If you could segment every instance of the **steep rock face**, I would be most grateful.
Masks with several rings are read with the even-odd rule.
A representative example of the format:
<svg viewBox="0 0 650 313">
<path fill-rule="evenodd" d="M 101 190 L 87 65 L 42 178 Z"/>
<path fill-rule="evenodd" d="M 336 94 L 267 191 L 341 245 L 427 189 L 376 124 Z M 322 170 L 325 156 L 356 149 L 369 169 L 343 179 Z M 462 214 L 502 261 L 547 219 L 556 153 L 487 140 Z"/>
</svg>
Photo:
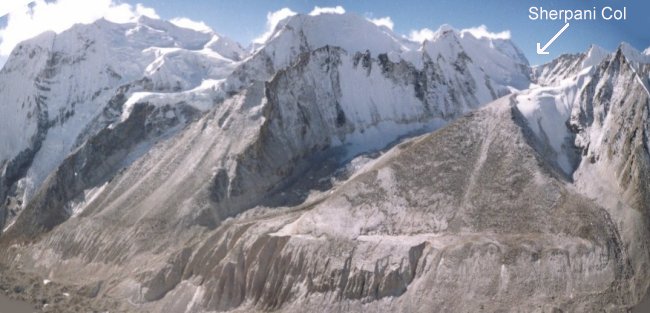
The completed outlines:
<svg viewBox="0 0 650 313">
<path fill-rule="evenodd" d="M 637 65 L 638 71 L 624 54 L 622 50 L 618 52 L 600 66 L 592 81 L 585 87 L 579 104 L 573 108 L 569 125 L 577 134 L 576 143 L 582 150 L 586 159 L 583 165 L 606 168 L 614 171 L 618 184 L 631 205 L 645 211 L 648 197 L 647 185 L 643 183 L 647 177 L 649 151 L 648 146 L 648 108 L 650 95 L 642 77 L 647 77 L 650 67 L 646 64 Z"/>
<path fill-rule="evenodd" d="M 648 143 L 648 100 L 650 96 L 641 77 L 646 77 L 650 67 L 645 63 L 637 73 L 620 49 L 609 61 L 602 64 L 595 75 L 593 80 L 586 86 L 580 102 L 572 111 L 570 125 L 578 134 L 576 141 L 591 164 L 599 164 L 612 167 L 618 175 L 619 184 L 625 191 L 630 186 L 641 189 L 643 184 L 634 183 L 646 177 L 638 175 L 643 173 L 648 165 L 647 158 L 649 154 Z M 631 195 L 642 197 L 632 202 L 636 206 L 642 206 L 646 199 L 646 191 L 631 191 Z"/>
<path fill-rule="evenodd" d="M 34 198 L 27 205 L 24 212 L 9 231 L 6 236 L 32 236 L 43 231 L 47 231 L 70 217 L 79 213 L 79 209 L 75 207 L 75 201 L 79 201 L 80 196 L 85 201 L 84 191 L 99 187 L 112 179 L 116 172 L 129 164 L 132 160 L 140 157 L 148 148 L 149 140 L 161 137 L 161 132 L 180 127 L 198 117 L 200 112 L 192 107 L 187 105 L 176 108 L 167 107 L 160 110 L 154 106 L 144 103 L 138 103 L 128 119 L 114 128 L 105 128 L 87 141 L 78 149 L 64 160 L 57 170 L 50 175 Z M 171 113 L 174 117 L 161 120 L 154 118 L 160 114 L 167 115 Z"/>
<path fill-rule="evenodd" d="M 631 288 L 635 288 L 636 297 L 644 296 L 648 286 L 648 277 L 650 273 L 649 235 L 648 228 L 650 224 L 650 183 L 650 160 L 649 139 L 650 122 L 648 118 L 650 101 L 647 85 L 643 80 L 650 72 L 649 64 L 636 64 L 630 61 L 620 48 L 618 52 L 600 66 L 598 76 L 585 89 L 582 102 L 574 108 L 570 125 L 576 132 L 576 145 L 581 148 L 584 158 L 574 176 L 579 187 L 610 206 L 610 213 L 622 231 L 629 255 L 633 255 L 636 276 Z"/>
</svg>

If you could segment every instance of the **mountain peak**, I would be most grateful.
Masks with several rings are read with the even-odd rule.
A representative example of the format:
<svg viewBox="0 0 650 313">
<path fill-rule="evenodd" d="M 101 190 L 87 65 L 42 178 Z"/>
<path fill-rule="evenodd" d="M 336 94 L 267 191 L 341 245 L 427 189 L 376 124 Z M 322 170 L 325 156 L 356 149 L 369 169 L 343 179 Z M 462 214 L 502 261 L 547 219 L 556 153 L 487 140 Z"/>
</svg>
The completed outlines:
<svg viewBox="0 0 650 313">
<path fill-rule="evenodd" d="M 171 24 L 171 23 L 157 18 L 153 18 L 145 15 L 141 15 L 136 19 L 136 23 L 140 24 L 151 25 L 160 25 Z"/>
<path fill-rule="evenodd" d="M 395 34 L 388 28 L 379 26 L 355 14 L 346 13 L 344 14 L 324 14 L 314 15 L 298 14 L 282 20 L 265 42 L 254 48 L 254 54 L 264 53 L 272 59 L 273 67 L 277 69 L 289 66 L 300 53 L 311 51 L 326 46 L 334 46 L 342 49 L 349 53 L 363 52 L 368 51 L 374 56 L 382 53 L 399 54 L 411 50 L 416 50 L 417 45 Z"/>
<path fill-rule="evenodd" d="M 588 67 L 597 65 L 601 63 L 610 53 L 610 52 L 599 46 L 594 44 L 592 44 L 584 55 L 582 63 L 582 67 L 583 69 Z"/>
<path fill-rule="evenodd" d="M 364 18 L 352 13 L 342 14 L 323 14 L 315 15 L 299 14 L 285 19 L 283 23 L 278 24 L 274 33 L 264 45 L 270 45 L 281 42 L 285 44 L 287 34 L 295 40 L 303 40 L 310 48 L 315 49 L 327 45 L 337 46 L 351 53 L 368 50 L 375 54 L 393 51 L 402 51 L 407 50 L 404 40 L 385 27 L 380 27 Z"/>
<path fill-rule="evenodd" d="M 433 41 L 434 40 L 441 37 L 450 35 L 454 35 L 459 36 L 460 32 L 452 26 L 448 24 L 443 24 L 436 30 Z"/>
<path fill-rule="evenodd" d="M 464 35 L 462 31 L 457 30 L 449 25 L 441 25 L 430 40 L 425 40 L 422 45 L 422 49 L 434 60 L 442 56 L 448 61 L 453 60 L 463 56 L 468 57 L 470 62 L 476 65 L 476 71 L 483 71 L 497 83 L 502 86 L 509 86 L 520 90 L 528 88 L 530 81 L 530 74 L 528 61 L 522 52 L 509 39 L 500 39 L 478 38 L 472 35 Z"/>
<path fill-rule="evenodd" d="M 617 49 L 617 53 L 620 51 L 627 59 L 629 61 L 634 64 L 645 63 L 650 63 L 650 56 L 640 51 L 630 44 L 626 42 L 622 42 Z"/>
<path fill-rule="evenodd" d="M 591 44 L 588 49 L 587 52 L 587 54 L 600 54 L 602 53 L 609 54 L 610 52 L 600 46 L 595 44 Z"/>
</svg>

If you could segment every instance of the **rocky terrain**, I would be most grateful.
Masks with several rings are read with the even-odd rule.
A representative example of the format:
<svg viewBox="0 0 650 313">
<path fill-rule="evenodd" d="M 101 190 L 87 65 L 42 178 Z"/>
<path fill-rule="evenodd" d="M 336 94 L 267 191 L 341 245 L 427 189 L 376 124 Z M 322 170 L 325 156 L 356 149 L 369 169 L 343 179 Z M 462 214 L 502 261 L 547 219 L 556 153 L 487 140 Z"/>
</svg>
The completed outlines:
<svg viewBox="0 0 650 313">
<path fill-rule="evenodd" d="M 315 16 L 299 15 L 283 20 L 264 44 L 249 52 L 219 34 L 187 30 L 163 21 L 144 18 L 135 23 L 115 24 L 102 20 L 89 25 L 78 25 L 58 35 L 44 34 L 20 45 L 0 73 L 0 122 L 8 128 L 0 136 L 0 240 L 1 290 L 13 297 L 28 300 L 44 311 L 191 312 L 317 311 L 336 312 L 623 312 L 640 302 L 649 287 L 650 158 L 648 133 L 650 57 L 623 43 L 613 54 L 594 46 L 582 54 L 563 56 L 548 64 L 532 68 L 510 40 L 479 37 L 443 25 L 432 39 L 418 44 L 353 14 L 323 14 Z"/>
</svg>

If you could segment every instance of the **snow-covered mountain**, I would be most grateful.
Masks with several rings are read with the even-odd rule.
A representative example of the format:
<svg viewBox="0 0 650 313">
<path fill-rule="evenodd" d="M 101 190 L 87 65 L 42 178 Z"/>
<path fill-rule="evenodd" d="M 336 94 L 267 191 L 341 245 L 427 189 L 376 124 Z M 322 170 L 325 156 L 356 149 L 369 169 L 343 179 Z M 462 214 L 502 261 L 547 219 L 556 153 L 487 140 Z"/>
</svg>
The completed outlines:
<svg viewBox="0 0 650 313">
<path fill-rule="evenodd" d="M 155 112 L 171 126 L 187 118 L 176 104 L 183 103 L 199 110 L 206 110 L 213 105 L 217 81 L 226 77 L 246 54 L 236 43 L 216 34 L 199 32 L 181 28 L 164 21 L 141 17 L 137 23 L 117 24 L 102 20 L 89 25 L 78 25 L 60 34 L 46 33 L 17 46 L 0 74 L 0 91 L 3 100 L 0 106 L 0 123 L 3 127 L 3 134 L 0 138 L 0 164 L 5 173 L 2 177 L 5 188 L 0 189 L 0 198 L 11 196 L 9 218 L 13 217 L 29 201 L 45 179 L 72 152 L 103 129 L 119 121 L 127 96 L 132 102 L 147 99 L 165 98 L 164 103 L 167 107 L 158 108 Z"/>
<path fill-rule="evenodd" d="M 0 76 L 0 123 L 9 127 L 0 136 L 0 212 L 2 263 L 16 271 L 55 281 L 101 310 L 192 312 L 271 310 L 298 312 L 307 310 L 400 312 L 431 311 L 592 311 L 606 306 L 616 312 L 637 303 L 648 286 L 648 140 L 648 63 L 643 54 L 624 44 L 613 54 L 593 46 L 586 53 L 564 57 L 532 69 L 519 49 L 508 39 L 482 38 L 442 25 L 431 39 L 419 44 L 354 14 L 298 15 L 282 20 L 267 41 L 248 52 L 221 35 L 184 29 L 162 20 L 143 18 L 136 23 L 114 24 L 103 20 L 74 27 L 60 34 L 44 34 L 17 47 Z M 117 300 L 118 307 L 105 307 L 107 299 Z"/>
</svg>

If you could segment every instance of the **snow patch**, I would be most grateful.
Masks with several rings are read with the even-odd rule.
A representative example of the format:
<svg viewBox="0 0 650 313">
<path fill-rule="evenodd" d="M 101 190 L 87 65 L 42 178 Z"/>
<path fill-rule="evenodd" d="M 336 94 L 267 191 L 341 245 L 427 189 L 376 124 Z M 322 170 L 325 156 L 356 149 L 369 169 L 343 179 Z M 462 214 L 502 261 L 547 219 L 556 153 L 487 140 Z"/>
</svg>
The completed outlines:
<svg viewBox="0 0 650 313">
<path fill-rule="evenodd" d="M 189 105 L 200 111 L 206 111 L 213 107 L 216 99 L 223 96 L 223 92 L 219 86 L 222 86 L 225 80 L 206 79 L 202 81 L 200 85 L 193 89 L 176 93 L 154 92 L 134 92 L 123 105 L 123 110 L 120 121 L 123 122 L 128 119 L 136 103 L 145 103 L 159 107 L 167 105 L 175 105 L 181 103 Z"/>
<path fill-rule="evenodd" d="M 82 200 L 78 202 L 71 205 L 70 212 L 71 217 L 75 217 L 82 213 L 88 204 L 92 203 L 102 192 L 105 188 L 108 183 L 105 183 L 101 186 L 86 190 L 84 190 Z"/>
</svg>

